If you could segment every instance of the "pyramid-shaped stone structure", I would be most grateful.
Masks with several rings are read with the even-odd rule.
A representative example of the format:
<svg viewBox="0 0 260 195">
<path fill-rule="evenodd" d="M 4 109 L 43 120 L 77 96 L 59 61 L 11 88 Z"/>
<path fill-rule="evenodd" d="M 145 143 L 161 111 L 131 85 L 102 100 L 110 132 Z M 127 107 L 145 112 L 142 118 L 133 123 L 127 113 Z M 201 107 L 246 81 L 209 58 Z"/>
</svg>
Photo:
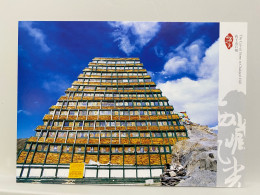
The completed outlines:
<svg viewBox="0 0 260 195">
<path fill-rule="evenodd" d="M 97 182 L 105 183 L 122 182 L 136 182 L 151 178 L 158 179 L 163 169 L 164 165 L 171 162 L 171 147 L 176 141 L 188 138 L 186 128 L 181 123 L 178 115 L 174 113 L 173 108 L 168 102 L 167 98 L 163 96 L 161 90 L 156 88 L 156 84 L 151 79 L 139 58 L 105 58 L 95 57 L 78 77 L 78 80 L 73 82 L 72 86 L 65 91 L 65 95 L 60 97 L 56 104 L 50 107 L 49 113 L 44 116 L 43 125 L 37 126 L 35 136 L 28 139 L 24 148 L 17 156 L 17 181 L 24 182 L 36 179 L 62 181 L 68 177 L 70 163 L 85 163 L 85 173 L 82 182 L 90 183 Z"/>
</svg>

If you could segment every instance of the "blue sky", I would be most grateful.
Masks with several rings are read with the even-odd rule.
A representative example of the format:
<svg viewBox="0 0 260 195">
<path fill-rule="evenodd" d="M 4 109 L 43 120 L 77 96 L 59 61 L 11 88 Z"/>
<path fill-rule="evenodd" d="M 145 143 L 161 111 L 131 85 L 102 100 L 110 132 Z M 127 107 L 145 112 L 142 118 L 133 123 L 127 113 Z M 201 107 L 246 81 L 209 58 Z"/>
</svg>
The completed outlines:
<svg viewBox="0 0 260 195">
<path fill-rule="evenodd" d="M 129 57 L 127 56 L 139 57 L 151 76 L 158 86 L 169 99 L 176 111 L 181 111 L 186 110 L 191 119 L 195 122 L 208 125 L 212 127 L 217 125 L 218 71 L 218 49 L 219 27 L 219 23 L 174 23 L 166 22 L 162 23 L 158 22 L 31 22 L 19 22 L 18 49 L 18 130 L 17 134 L 18 138 L 23 138 L 33 136 L 36 126 L 41 125 L 43 116 L 47 113 L 50 106 L 56 104 L 58 99 L 71 84 L 94 57 Z"/>
</svg>

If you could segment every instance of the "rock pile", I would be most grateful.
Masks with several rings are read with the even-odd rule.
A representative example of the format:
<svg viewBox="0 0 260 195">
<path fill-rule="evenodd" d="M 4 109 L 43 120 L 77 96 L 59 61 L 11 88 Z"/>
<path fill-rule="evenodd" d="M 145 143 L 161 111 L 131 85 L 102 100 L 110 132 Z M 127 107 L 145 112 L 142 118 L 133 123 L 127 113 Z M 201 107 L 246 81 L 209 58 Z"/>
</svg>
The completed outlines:
<svg viewBox="0 0 260 195">
<path fill-rule="evenodd" d="M 217 135 L 213 132 L 206 126 L 191 123 L 190 125 L 185 125 L 188 131 L 189 139 L 183 140 L 176 143 L 172 148 L 172 165 L 166 166 L 164 172 L 161 176 L 161 184 L 168 186 L 202 186 L 213 187 L 216 185 L 217 167 Z"/>
<path fill-rule="evenodd" d="M 164 171 L 160 176 L 161 180 L 161 184 L 164 186 L 173 186 L 177 185 L 180 181 L 185 179 L 187 178 L 186 173 L 186 171 L 182 165 L 174 163 L 173 165 L 166 164 L 164 170 Z"/>
</svg>

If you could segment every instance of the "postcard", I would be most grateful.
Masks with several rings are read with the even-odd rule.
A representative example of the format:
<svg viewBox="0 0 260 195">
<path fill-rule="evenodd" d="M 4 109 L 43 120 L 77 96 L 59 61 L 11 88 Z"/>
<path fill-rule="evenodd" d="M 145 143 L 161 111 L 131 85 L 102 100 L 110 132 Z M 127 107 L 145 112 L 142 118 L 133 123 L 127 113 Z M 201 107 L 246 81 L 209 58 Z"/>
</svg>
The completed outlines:
<svg viewBox="0 0 260 195">
<path fill-rule="evenodd" d="M 245 171 L 245 130 L 246 126 L 245 109 L 246 85 L 247 23 L 217 22 L 144 22 L 122 21 L 20 21 L 18 27 L 18 89 L 16 182 L 23 183 L 85 184 L 141 185 L 158 186 L 242 187 Z"/>
</svg>

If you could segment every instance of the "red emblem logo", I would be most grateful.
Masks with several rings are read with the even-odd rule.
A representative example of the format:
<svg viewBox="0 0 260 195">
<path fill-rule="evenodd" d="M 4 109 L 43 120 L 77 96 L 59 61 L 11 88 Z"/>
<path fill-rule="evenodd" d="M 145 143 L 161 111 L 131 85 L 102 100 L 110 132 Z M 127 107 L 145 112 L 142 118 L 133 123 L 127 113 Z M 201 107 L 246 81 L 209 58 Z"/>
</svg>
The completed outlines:
<svg viewBox="0 0 260 195">
<path fill-rule="evenodd" d="M 230 49 L 233 45 L 233 36 L 230 32 L 225 38 L 225 43 L 228 49 Z"/>
</svg>

